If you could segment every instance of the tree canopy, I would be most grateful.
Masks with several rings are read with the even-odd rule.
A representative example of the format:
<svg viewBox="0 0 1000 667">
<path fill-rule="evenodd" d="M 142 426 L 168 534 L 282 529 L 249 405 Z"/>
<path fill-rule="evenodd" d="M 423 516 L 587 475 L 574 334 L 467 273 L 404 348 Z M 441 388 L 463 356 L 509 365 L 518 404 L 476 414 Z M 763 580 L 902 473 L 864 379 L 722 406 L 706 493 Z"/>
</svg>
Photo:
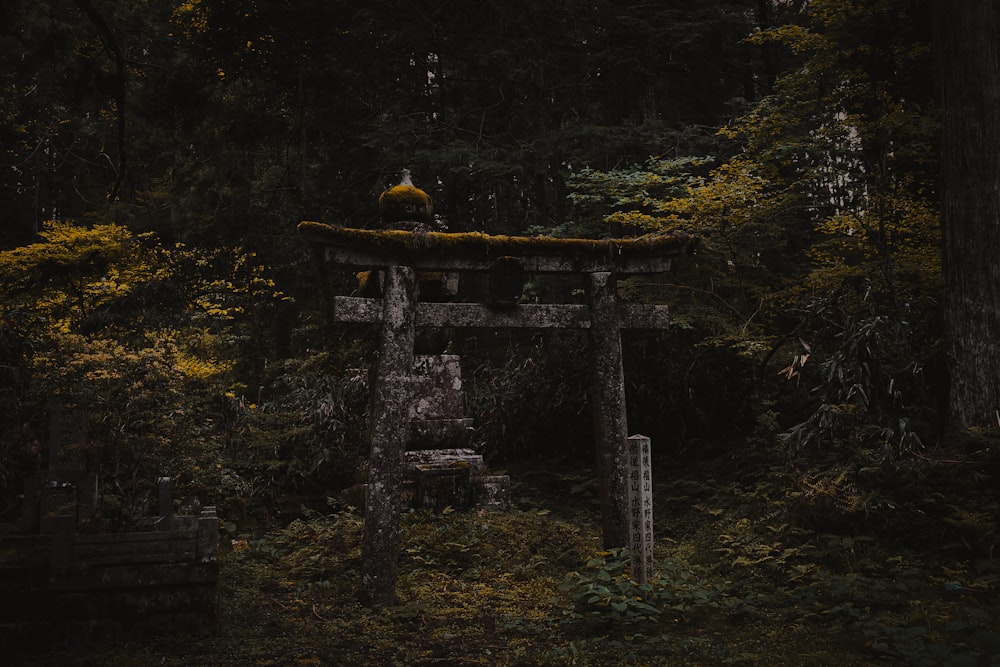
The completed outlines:
<svg viewBox="0 0 1000 667">
<path fill-rule="evenodd" d="M 238 371 L 222 394 L 275 381 L 264 369 L 340 341 L 322 322 L 313 269 L 295 227 L 303 219 L 364 228 L 376 221 L 378 196 L 405 167 L 434 200 L 435 226 L 452 232 L 609 238 L 681 230 L 699 239 L 698 251 L 678 274 L 624 285 L 632 298 L 673 305 L 675 332 L 635 346 L 636 372 L 638 414 L 645 399 L 666 406 L 670 419 L 638 417 L 654 433 L 683 451 L 688 440 L 734 441 L 779 436 L 794 447 L 857 448 L 897 457 L 918 443 L 936 442 L 943 426 L 946 367 L 941 326 L 938 128 L 929 7 L 913 0 L 778 2 L 719 0 L 693 7 L 684 2 L 408 3 L 126 2 L 7 2 L 4 19 L 3 173 L 0 191 L 11 213 L 3 230 L 6 318 L 32 317 L 61 334 L 124 335 L 148 343 L 153 329 L 200 327 L 200 317 L 219 317 L 207 330 L 221 342 L 223 325 L 241 330 L 228 354 L 259 354 L 225 362 Z M 538 409 L 567 420 L 587 397 L 569 383 L 542 398 Z M 484 441 L 501 451 L 541 436 L 529 419 L 511 437 L 496 440 L 510 425 L 484 418 Z M 539 338 L 546 359 L 567 378 L 582 377 L 577 355 Z M 488 341 L 466 341 L 469 362 L 487 368 L 499 362 Z M 525 378 L 517 373 L 482 381 L 485 395 L 502 396 Z M 335 362 L 343 367 L 359 348 L 345 340 Z M 563 431 L 567 442 L 587 434 L 576 427 Z M 266 322 L 280 311 L 282 326 Z"/>
</svg>

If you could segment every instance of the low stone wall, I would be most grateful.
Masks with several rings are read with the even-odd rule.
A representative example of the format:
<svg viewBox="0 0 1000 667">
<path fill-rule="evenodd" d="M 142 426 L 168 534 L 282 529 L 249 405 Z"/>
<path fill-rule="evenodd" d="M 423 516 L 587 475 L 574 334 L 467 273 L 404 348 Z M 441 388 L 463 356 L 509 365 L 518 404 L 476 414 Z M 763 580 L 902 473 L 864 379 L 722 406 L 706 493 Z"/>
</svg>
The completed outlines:
<svg viewBox="0 0 1000 667">
<path fill-rule="evenodd" d="M 440 449 L 436 450 L 417 450 L 405 452 L 399 506 L 401 511 L 418 508 L 440 511 L 447 507 L 458 509 L 467 509 L 474 506 L 508 511 L 511 506 L 510 479 L 508 475 L 488 474 L 482 456 L 469 449 Z M 364 511 L 368 484 L 357 484 L 341 491 L 340 500 L 347 505 Z"/>
<path fill-rule="evenodd" d="M 205 507 L 198 516 L 172 516 L 170 530 L 101 534 L 76 534 L 74 517 L 54 517 L 51 535 L 6 533 L 0 538 L 0 652 L 29 650 L 33 647 L 148 636 L 156 634 L 210 634 L 217 630 L 218 520 L 213 507 Z"/>
<path fill-rule="evenodd" d="M 510 481 L 508 475 L 488 475 L 482 456 L 469 449 L 410 450 L 404 454 L 404 492 L 408 482 L 413 490 L 412 506 L 440 510 L 448 506 L 463 510 L 474 505 L 505 510 L 510 508 Z"/>
</svg>

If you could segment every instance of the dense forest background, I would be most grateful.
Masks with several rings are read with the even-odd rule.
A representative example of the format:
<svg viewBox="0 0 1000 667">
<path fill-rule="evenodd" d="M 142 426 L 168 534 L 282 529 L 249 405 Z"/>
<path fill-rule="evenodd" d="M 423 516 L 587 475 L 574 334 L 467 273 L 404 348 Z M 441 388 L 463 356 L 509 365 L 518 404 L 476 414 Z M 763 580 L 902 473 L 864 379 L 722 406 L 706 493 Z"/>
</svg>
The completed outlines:
<svg viewBox="0 0 1000 667">
<path fill-rule="evenodd" d="M 18 475 L 36 465 L 54 400 L 82 419 L 81 457 L 125 493 L 166 472 L 224 497 L 256 499 L 307 487 L 327 494 L 354 481 L 363 453 L 369 332 L 333 329 L 324 323 L 314 268 L 295 228 L 303 218 L 364 228 L 376 222 L 376 197 L 406 166 L 434 199 L 437 221 L 444 230 L 564 236 L 617 236 L 683 229 L 700 239 L 696 253 L 673 275 L 622 286 L 630 298 L 672 304 L 676 328 L 667 334 L 630 336 L 626 343 L 631 429 L 652 436 L 659 457 L 684 462 L 777 443 L 789 452 L 888 460 L 938 445 L 946 396 L 942 325 L 938 136 L 930 10 L 924 2 L 661 2 L 451 3 L 197 2 L 8 2 L 3 15 L 2 177 L 3 475 L 8 504 Z M 570 334 L 525 336 L 481 332 L 460 341 L 480 446 L 493 457 L 591 456 L 581 340 Z M 537 285 L 541 299 L 559 287 Z"/>
<path fill-rule="evenodd" d="M 400 665 L 476 649 L 476 665 L 492 650 L 526 656 L 527 664 L 659 664 L 649 655 L 701 655 L 702 664 L 774 664 L 790 641 L 828 665 L 841 637 L 897 664 L 996 664 L 1000 634 L 995 622 L 998 435 L 1000 300 L 994 266 L 1000 180 L 998 19 L 990 0 L 447 1 L 5 0 L 0 15 L 0 522 L 17 522 L 25 477 L 50 465 L 45 444 L 59 419 L 68 462 L 99 475 L 101 498 L 93 526 L 127 527 L 151 504 L 158 475 L 175 479 L 179 505 L 194 497 L 218 507 L 225 535 L 224 612 L 248 634 L 223 635 L 233 653 L 269 654 L 268 632 L 287 639 L 311 622 L 324 639 L 303 641 L 301 664 L 350 664 L 373 654 Z M 364 479 L 373 331 L 327 322 L 312 258 L 295 228 L 303 219 L 362 228 L 377 225 L 377 198 L 406 169 L 434 199 L 435 222 L 442 230 L 564 237 L 621 237 L 683 230 L 699 242 L 672 274 L 621 282 L 624 299 L 670 305 L 673 328 L 623 337 L 630 431 L 652 437 L 658 486 L 657 603 L 629 582 L 620 553 L 592 552 L 592 447 L 583 337 L 578 334 L 476 331 L 456 336 L 476 445 L 494 467 L 512 466 L 520 510 L 503 516 L 445 514 L 404 516 L 402 607 L 380 616 L 346 601 L 357 580 L 359 521 L 338 494 Z M 529 295 L 543 301 L 575 297 L 568 287 L 535 280 Z M 742 654 L 725 641 L 732 620 L 746 621 Z M 463 615 L 488 597 L 492 620 Z M 271 599 L 282 621 L 255 615 Z"/>
</svg>

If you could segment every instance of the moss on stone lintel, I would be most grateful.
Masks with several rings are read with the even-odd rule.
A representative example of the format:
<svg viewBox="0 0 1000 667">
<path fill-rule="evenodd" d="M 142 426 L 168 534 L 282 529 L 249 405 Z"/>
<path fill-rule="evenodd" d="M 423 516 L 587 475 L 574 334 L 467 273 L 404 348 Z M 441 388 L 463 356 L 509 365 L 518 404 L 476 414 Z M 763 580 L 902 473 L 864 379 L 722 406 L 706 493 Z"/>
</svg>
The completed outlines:
<svg viewBox="0 0 1000 667">
<path fill-rule="evenodd" d="M 483 234 L 478 232 L 456 233 L 431 232 L 420 233 L 398 230 L 370 230 L 339 227 L 316 222 L 304 221 L 298 225 L 299 233 L 309 241 L 326 245 L 356 249 L 407 252 L 435 249 L 465 256 L 478 257 L 483 255 L 556 256 L 582 257 L 615 255 L 634 257 L 652 257 L 682 254 L 693 239 L 681 232 L 651 235 L 636 238 L 599 240 L 537 236 L 531 237 Z"/>
</svg>

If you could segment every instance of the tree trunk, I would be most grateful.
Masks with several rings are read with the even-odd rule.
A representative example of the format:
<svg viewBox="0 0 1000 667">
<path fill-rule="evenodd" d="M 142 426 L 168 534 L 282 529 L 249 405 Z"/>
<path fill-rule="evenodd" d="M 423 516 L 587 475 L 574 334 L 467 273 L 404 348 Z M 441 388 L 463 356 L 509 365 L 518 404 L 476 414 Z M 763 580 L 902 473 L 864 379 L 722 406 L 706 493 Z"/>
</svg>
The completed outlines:
<svg viewBox="0 0 1000 667">
<path fill-rule="evenodd" d="M 942 133 L 942 166 L 943 184 L 941 214 L 944 239 L 945 323 L 950 354 L 950 389 L 948 424 L 954 429 L 997 424 L 1000 419 L 1000 245 L 1000 67 L 998 63 L 996 14 L 993 0 L 939 0 L 936 7 L 938 20 L 936 42 L 944 117 Z"/>
</svg>

